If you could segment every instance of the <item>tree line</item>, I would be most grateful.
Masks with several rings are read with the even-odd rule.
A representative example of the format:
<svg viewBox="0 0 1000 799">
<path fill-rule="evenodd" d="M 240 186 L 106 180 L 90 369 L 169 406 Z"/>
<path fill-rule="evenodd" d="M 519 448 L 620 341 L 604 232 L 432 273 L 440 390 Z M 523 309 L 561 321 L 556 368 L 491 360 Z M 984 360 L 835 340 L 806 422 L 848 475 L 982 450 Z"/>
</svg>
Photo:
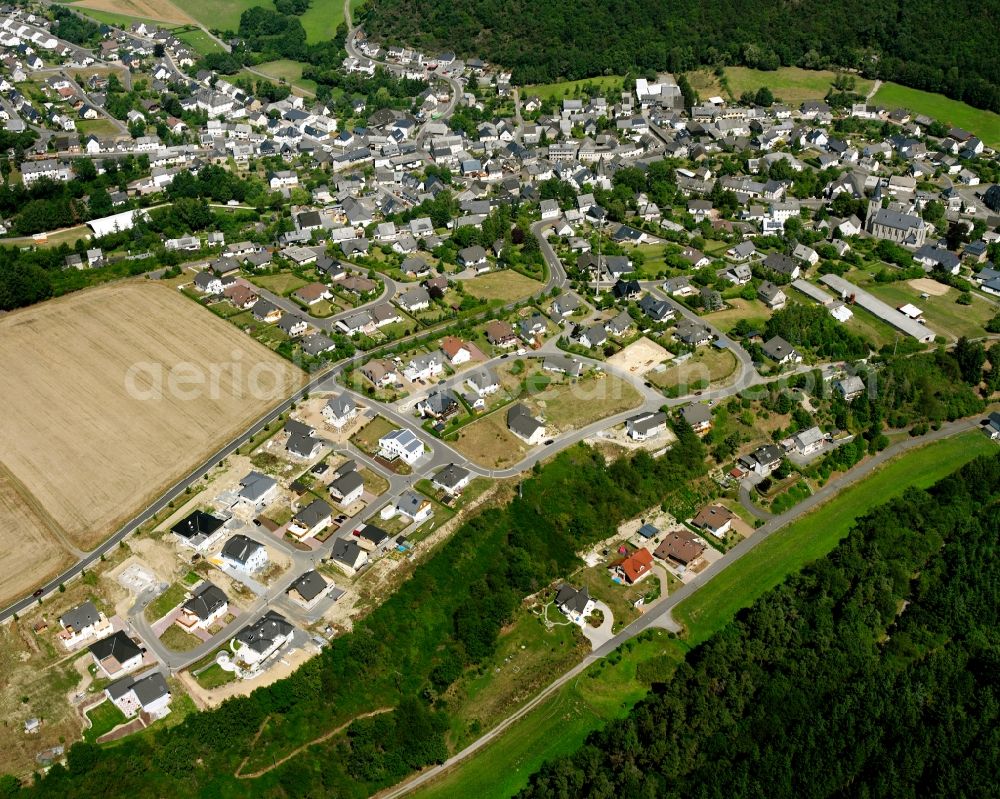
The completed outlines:
<svg viewBox="0 0 1000 799">
<path fill-rule="evenodd" d="M 1000 770 L 1000 698 L 997 691 L 997 609 L 1000 598 L 1000 563 L 994 553 L 1000 530 L 995 504 L 1000 494 L 1000 458 L 984 456 L 927 490 L 909 489 L 904 496 L 869 512 L 831 554 L 766 594 L 688 656 L 668 683 L 655 684 L 650 695 L 622 719 L 591 735 L 575 754 L 546 763 L 519 795 L 523 799 L 566 797 L 771 797 L 994 796 Z"/>
<path fill-rule="evenodd" d="M 808 0 L 790 6 L 777 0 L 754 2 L 747 0 L 633 0 L 619 5 L 586 0 L 570 4 L 549 0 L 512 0 L 499 12 L 491 0 L 444 2 L 437 0 L 378 0 L 360 11 L 365 30 L 385 44 L 407 43 L 431 52 L 447 47 L 512 68 L 514 82 L 526 84 L 579 79 L 597 75 L 649 73 L 664 69 L 679 73 L 702 66 L 744 65 L 769 71 L 785 65 L 815 68 L 841 67 L 953 97 L 981 108 L 1000 110 L 1000 91 L 996 69 L 1000 50 L 995 33 L 995 4 L 964 0 L 945 5 L 925 0 L 897 0 L 875 4 L 854 0 L 837 3 Z"/>
</svg>

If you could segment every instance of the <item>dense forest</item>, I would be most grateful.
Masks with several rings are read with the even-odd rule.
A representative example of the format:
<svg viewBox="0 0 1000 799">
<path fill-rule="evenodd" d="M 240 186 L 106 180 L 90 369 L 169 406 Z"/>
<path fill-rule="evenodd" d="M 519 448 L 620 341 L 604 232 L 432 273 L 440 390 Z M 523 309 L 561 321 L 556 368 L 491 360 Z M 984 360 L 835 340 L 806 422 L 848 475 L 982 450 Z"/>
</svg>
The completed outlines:
<svg viewBox="0 0 1000 799">
<path fill-rule="evenodd" d="M 521 492 L 509 504 L 484 510 L 470 519 L 383 604 L 288 678 L 245 697 L 231 699 L 215 710 L 193 714 L 175 727 L 125 739 L 111 748 L 77 742 L 69 751 L 67 766 L 56 765 L 24 793 L 42 797 L 103 797 L 308 796 L 364 797 L 447 755 L 443 738 L 449 722 L 443 692 L 468 669 L 475 669 L 494 652 L 502 626 L 509 622 L 523 599 L 574 567 L 577 550 L 607 536 L 621 520 L 637 515 L 704 472 L 704 449 L 688 425 L 678 424 L 678 443 L 659 460 L 643 452 L 607 466 L 602 455 L 582 444 L 564 452 L 523 482 Z M 248 771 L 269 766 L 288 752 L 362 713 L 382 708 L 392 711 L 352 723 L 345 734 L 311 748 L 251 783 L 233 777 L 245 757 Z"/>
<path fill-rule="evenodd" d="M 997 81 L 1000 41 L 996 35 L 998 0 L 960 0 L 950 5 L 921 0 L 883 2 L 805 0 L 795 3 L 742 0 L 638 0 L 562 2 L 555 0 L 515 0 L 503 4 L 490 0 L 376 0 L 362 12 L 364 28 L 378 41 L 388 44 L 404 42 L 429 50 L 449 48 L 510 67 L 516 83 L 536 83 L 593 76 L 667 70 L 678 73 L 703 65 L 741 64 L 766 70 L 789 64 L 812 68 L 838 66 L 960 99 L 978 107 L 1000 111 L 1000 86 Z"/>
<path fill-rule="evenodd" d="M 764 596 L 727 627 L 688 655 L 669 684 L 661 684 L 624 719 L 593 735 L 576 754 L 545 765 L 520 795 L 524 799 L 603 797 L 867 797 L 996 796 L 1000 777 L 1000 651 L 997 636 L 1000 601 L 1000 562 L 995 555 L 1000 534 L 1000 458 L 980 458 L 927 491 L 913 490 L 864 516 L 835 551 Z"/>
</svg>

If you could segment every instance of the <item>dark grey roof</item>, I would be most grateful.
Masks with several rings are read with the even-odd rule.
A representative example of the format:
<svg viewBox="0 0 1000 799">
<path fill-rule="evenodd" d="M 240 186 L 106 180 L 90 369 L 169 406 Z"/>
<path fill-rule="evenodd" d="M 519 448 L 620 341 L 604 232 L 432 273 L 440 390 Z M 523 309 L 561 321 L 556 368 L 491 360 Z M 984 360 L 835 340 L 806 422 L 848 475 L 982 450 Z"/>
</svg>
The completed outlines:
<svg viewBox="0 0 1000 799">
<path fill-rule="evenodd" d="M 242 479 L 240 483 L 242 487 L 239 493 L 240 497 L 255 502 L 274 488 L 276 482 L 273 478 L 256 471 L 251 471 Z"/>
<path fill-rule="evenodd" d="M 521 403 L 517 403 L 510 408 L 507 415 L 507 423 L 509 428 L 522 437 L 529 438 L 542 426 L 530 413 L 526 406 Z"/>
<path fill-rule="evenodd" d="M 225 522 L 212 515 L 196 509 L 187 517 L 173 526 L 171 532 L 185 539 L 191 539 L 200 535 L 208 537 L 215 533 Z"/>
<path fill-rule="evenodd" d="M 763 261 L 764 266 L 780 274 L 791 276 L 798 267 L 798 263 L 793 259 L 786 255 L 778 253 L 771 253 Z"/>
<path fill-rule="evenodd" d="M 159 699 L 170 694 L 170 690 L 162 673 L 155 671 L 147 676 L 135 681 L 132 686 L 134 692 L 141 705 L 145 707 Z"/>
<path fill-rule="evenodd" d="M 102 661 L 113 656 L 119 663 L 123 663 L 141 654 L 141 648 L 123 631 L 118 631 L 90 645 L 89 651 L 97 660 Z"/>
<path fill-rule="evenodd" d="M 288 592 L 294 591 L 298 592 L 305 601 L 310 602 L 326 590 L 328 585 L 325 579 L 316 570 L 309 570 L 298 577 L 289 587 Z"/>
<path fill-rule="evenodd" d="M 470 471 L 453 463 L 449 463 L 434 476 L 433 482 L 446 488 L 452 489 L 469 476 Z"/>
<path fill-rule="evenodd" d="M 795 352 L 794 347 L 788 342 L 779 336 L 774 336 L 762 345 L 762 349 L 768 357 L 778 361 L 782 360 Z"/>
<path fill-rule="evenodd" d="M 66 612 L 59 620 L 60 624 L 63 628 L 68 628 L 74 631 L 79 631 L 100 621 L 100 613 L 92 602 L 88 600 Z"/>
<path fill-rule="evenodd" d="M 323 499 L 316 499 L 307 506 L 299 510 L 295 516 L 295 520 L 308 528 L 311 528 L 332 514 L 332 509 Z"/>
<path fill-rule="evenodd" d="M 346 472 L 336 479 L 330 484 L 330 488 L 331 492 L 335 492 L 341 496 L 346 496 L 350 494 L 359 487 L 363 487 L 364 481 L 361 475 L 356 470 L 352 470 Z"/>
<path fill-rule="evenodd" d="M 681 414 L 688 424 L 692 426 L 706 422 L 711 420 L 711 410 L 709 406 L 700 403 L 698 404 L 688 405 L 681 409 Z"/>
<path fill-rule="evenodd" d="M 645 434 L 665 424 L 667 419 L 666 413 L 661 410 L 656 412 L 644 413 L 631 418 L 628 422 L 632 429 L 641 434 Z"/>
<path fill-rule="evenodd" d="M 263 548 L 263 545 L 241 534 L 236 534 L 229 539 L 221 550 L 221 554 L 228 559 L 245 565 L 253 554 L 258 550 Z"/>
<path fill-rule="evenodd" d="M 357 542 L 352 538 L 338 538 L 335 541 L 331 551 L 331 558 L 348 566 L 354 567 L 362 551 Z"/>
<path fill-rule="evenodd" d="M 386 531 L 372 524 L 365 524 L 358 530 L 358 536 L 372 542 L 376 546 L 381 544 L 390 537 Z"/>
<path fill-rule="evenodd" d="M 309 437 L 312 437 L 315 431 L 312 427 L 294 419 L 289 419 L 285 422 L 284 431 L 290 434 L 296 434 Z"/>
<path fill-rule="evenodd" d="M 294 629 L 293 625 L 288 622 L 284 617 L 274 611 L 270 611 L 255 623 L 245 628 L 237 634 L 236 640 L 259 653 L 265 652 L 272 647 L 277 639 L 288 636 Z"/>
<path fill-rule="evenodd" d="M 587 604 L 590 600 L 590 596 L 587 588 L 576 589 L 568 584 L 563 584 L 558 590 L 556 598 L 556 605 L 561 608 L 564 607 L 573 612 L 580 613 L 585 609 Z"/>
<path fill-rule="evenodd" d="M 194 614 L 203 621 L 207 619 L 214 613 L 227 604 L 227 598 L 222 589 L 210 582 L 205 582 L 194 592 L 193 596 L 183 604 L 183 609 Z"/>
<path fill-rule="evenodd" d="M 319 443 L 319 440 L 309 436 L 294 433 L 290 435 L 286 445 L 286 450 L 301 457 L 310 457 Z"/>
</svg>

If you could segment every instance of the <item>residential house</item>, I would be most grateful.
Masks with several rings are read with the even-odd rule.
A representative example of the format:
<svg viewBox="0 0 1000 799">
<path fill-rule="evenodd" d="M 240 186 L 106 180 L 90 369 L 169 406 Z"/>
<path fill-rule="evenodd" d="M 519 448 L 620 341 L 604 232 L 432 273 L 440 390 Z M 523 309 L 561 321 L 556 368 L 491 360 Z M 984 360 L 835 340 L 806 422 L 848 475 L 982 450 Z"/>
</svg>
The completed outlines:
<svg viewBox="0 0 1000 799">
<path fill-rule="evenodd" d="M 275 479 L 258 471 L 252 471 L 240 480 L 240 488 L 233 506 L 243 506 L 254 512 L 258 512 L 269 502 L 276 498 L 279 491 L 278 485 Z"/>
<path fill-rule="evenodd" d="M 472 374 L 466 380 L 466 384 L 481 398 L 498 391 L 500 387 L 499 382 L 491 369 L 487 368 L 483 368 Z"/>
<path fill-rule="evenodd" d="M 295 627 L 276 611 L 271 610 L 253 624 L 246 627 L 237 634 L 234 641 L 240 645 L 234 648 L 236 660 L 253 672 L 258 671 L 262 664 L 277 653 L 293 636 Z"/>
<path fill-rule="evenodd" d="M 742 456 L 739 460 L 741 464 L 754 473 L 761 476 L 768 476 L 780 465 L 783 454 L 780 448 L 774 445 L 765 445 L 758 448 L 748 455 Z"/>
<path fill-rule="evenodd" d="M 90 645 L 89 650 L 99 671 L 105 676 L 112 679 L 135 670 L 142 665 L 144 651 L 123 631 L 118 631 Z"/>
<path fill-rule="evenodd" d="M 359 546 L 367 552 L 376 552 L 387 546 L 391 541 L 390 535 L 384 530 L 372 524 L 365 523 L 354 531 L 354 535 Z"/>
<path fill-rule="evenodd" d="M 232 568 L 245 573 L 252 573 L 260 571 L 267 566 L 269 559 L 266 547 L 242 534 L 236 534 L 229 539 L 223 547 L 220 553 L 220 557 L 223 563 Z"/>
<path fill-rule="evenodd" d="M 288 533 L 300 542 L 307 540 L 321 533 L 329 526 L 332 516 L 332 507 L 322 499 L 316 499 L 297 511 L 288 527 Z"/>
<path fill-rule="evenodd" d="M 453 336 L 448 336 L 441 340 L 441 348 L 448 359 L 450 364 L 454 366 L 460 365 L 467 362 L 471 359 L 471 351 L 469 347 L 465 342 L 458 338 Z"/>
<path fill-rule="evenodd" d="M 757 290 L 757 295 L 760 300 L 772 310 L 778 310 L 783 309 L 787 301 L 787 297 L 781 287 L 770 281 L 765 280 L 760 283 Z"/>
<path fill-rule="evenodd" d="M 517 345 L 517 340 L 512 327 L 508 322 L 495 320 L 488 323 L 485 328 L 485 334 L 487 339 L 491 345 L 506 349 Z"/>
<path fill-rule="evenodd" d="M 228 612 L 228 600 L 222 589 L 210 582 L 205 581 L 193 592 L 191 597 L 183 603 L 176 622 L 181 628 L 189 632 L 193 630 L 207 630 L 216 622 L 224 618 Z"/>
<path fill-rule="evenodd" d="M 113 632 L 112 624 L 102 612 L 97 609 L 93 602 L 87 600 L 68 611 L 60 617 L 59 622 L 60 629 L 58 636 L 66 648 L 72 650 L 85 641 L 109 635 Z"/>
<path fill-rule="evenodd" d="M 833 388 L 837 392 L 843 397 L 845 401 L 849 402 L 864 393 L 866 387 L 862 378 L 858 376 L 854 375 L 835 382 Z"/>
<path fill-rule="evenodd" d="M 285 593 L 290 599 L 308 610 L 313 608 L 324 596 L 328 595 L 333 584 L 328 582 L 317 570 L 310 570 L 305 572 L 293 581 Z"/>
<path fill-rule="evenodd" d="M 712 425 L 712 415 L 711 408 L 707 405 L 699 403 L 683 407 L 680 412 L 685 421 L 689 424 L 695 433 L 701 435 L 711 429 Z"/>
<path fill-rule="evenodd" d="M 195 510 L 172 527 L 171 531 L 180 543 L 201 552 L 211 548 L 223 532 L 224 521 L 210 514 L 200 510 Z"/>
<path fill-rule="evenodd" d="M 329 494 L 343 507 L 348 507 L 361 499 L 365 488 L 363 478 L 357 470 L 352 469 L 341 474 L 329 484 Z"/>
<path fill-rule="evenodd" d="M 627 584 L 632 585 L 637 583 L 649 576 L 652 572 L 653 558 L 650 552 L 646 549 L 639 549 L 633 554 L 613 562 L 610 566 L 609 570 L 613 575 Z"/>
<path fill-rule="evenodd" d="M 546 434 L 544 425 L 534 417 L 523 403 L 516 403 L 507 411 L 507 426 L 513 433 L 530 445 L 537 445 L 544 439 Z"/>
<path fill-rule="evenodd" d="M 458 412 L 460 408 L 459 400 L 450 389 L 435 389 L 416 404 L 417 411 L 425 418 L 430 418 L 440 421 L 446 420 Z"/>
<path fill-rule="evenodd" d="M 354 576 L 368 561 L 368 553 L 361 547 L 356 539 L 352 538 L 336 538 L 330 554 L 330 559 L 349 576 Z"/>
<path fill-rule="evenodd" d="M 791 280 L 795 280 L 800 276 L 801 270 L 798 262 L 786 255 L 779 253 L 770 253 L 762 263 L 764 267 L 778 274 L 786 276 Z"/>
<path fill-rule="evenodd" d="M 424 454 L 424 446 L 422 442 L 411 430 L 404 428 L 392 431 L 379 439 L 379 455 L 390 461 L 398 459 L 411 466 L 417 462 Z"/>
<path fill-rule="evenodd" d="M 556 593 L 555 602 L 556 607 L 569 619 L 580 626 L 584 625 L 596 606 L 596 602 L 589 594 L 588 589 L 584 587 L 577 589 L 568 584 L 562 584 Z"/>
<path fill-rule="evenodd" d="M 461 492 L 472 480 L 472 473 L 468 470 L 453 463 L 450 463 L 432 477 L 432 486 L 436 489 L 444 492 L 450 496 L 458 496 Z"/>
<path fill-rule="evenodd" d="M 789 450 L 803 457 L 811 455 L 822 449 L 828 440 L 827 435 L 817 426 L 813 426 L 792 436 Z"/>
<path fill-rule="evenodd" d="M 127 676 L 107 686 L 104 694 L 128 719 L 141 713 L 148 719 L 160 719 L 170 712 L 171 693 L 162 672 L 155 671 L 140 678 Z"/>
<path fill-rule="evenodd" d="M 345 393 L 328 400 L 321 410 L 321 414 L 328 423 L 338 430 L 343 428 L 358 415 L 360 409 L 353 399 Z"/>
<path fill-rule="evenodd" d="M 667 414 L 661 411 L 640 414 L 627 420 L 626 425 L 627 435 L 635 441 L 644 441 L 658 436 L 665 432 L 667 424 Z"/>
<path fill-rule="evenodd" d="M 732 522 L 738 517 L 730 510 L 723 505 L 714 504 L 703 507 L 691 521 L 692 526 L 710 533 L 722 540 L 732 527 Z"/>
<path fill-rule="evenodd" d="M 384 388 L 395 384 L 399 378 L 395 365 L 390 361 L 382 359 L 374 359 L 361 367 L 360 372 L 377 388 Z"/>
<path fill-rule="evenodd" d="M 765 355 L 780 365 L 792 363 L 801 363 L 803 359 L 800 353 L 788 342 L 779 336 L 774 336 L 761 346 Z"/>
<path fill-rule="evenodd" d="M 706 548 L 706 542 L 687 529 L 678 529 L 667 533 L 663 540 L 653 553 L 655 557 L 686 568 L 701 558 Z"/>
<path fill-rule="evenodd" d="M 413 491 L 406 491 L 397 499 L 394 510 L 414 523 L 421 523 L 431 516 L 433 509 L 431 502 L 424 496 Z"/>
</svg>

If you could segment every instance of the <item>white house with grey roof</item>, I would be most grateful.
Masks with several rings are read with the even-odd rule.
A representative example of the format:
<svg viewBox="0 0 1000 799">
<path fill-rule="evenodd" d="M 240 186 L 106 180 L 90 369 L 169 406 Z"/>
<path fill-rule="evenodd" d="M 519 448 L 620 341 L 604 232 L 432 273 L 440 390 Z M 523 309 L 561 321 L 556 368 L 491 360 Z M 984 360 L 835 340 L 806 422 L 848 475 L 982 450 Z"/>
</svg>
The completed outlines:
<svg viewBox="0 0 1000 799">
<path fill-rule="evenodd" d="M 60 629 L 58 636 L 66 648 L 70 650 L 74 649 L 86 641 L 99 638 L 111 634 L 113 630 L 112 624 L 102 612 L 97 609 L 93 602 L 88 600 L 71 609 L 61 616 L 59 620 Z"/>
<path fill-rule="evenodd" d="M 359 544 L 355 537 L 335 539 L 329 558 L 348 576 L 354 576 L 368 561 L 368 553 Z"/>
<path fill-rule="evenodd" d="M 424 446 L 422 442 L 411 430 L 404 428 L 392 431 L 379 439 L 379 454 L 389 460 L 399 459 L 411 466 L 417 462 L 424 453 Z"/>
<path fill-rule="evenodd" d="M 627 420 L 626 425 L 627 435 L 634 440 L 641 442 L 658 436 L 665 432 L 667 424 L 667 414 L 661 411 L 640 414 Z"/>
<path fill-rule="evenodd" d="M 331 482 L 328 489 L 331 496 L 343 507 L 348 507 L 361 498 L 364 491 L 364 480 L 359 472 L 353 469 L 339 476 Z"/>
<path fill-rule="evenodd" d="M 286 591 L 286 595 L 293 601 L 307 609 L 314 607 L 323 597 L 328 595 L 334 584 L 328 582 L 317 570 L 309 570 L 294 580 Z"/>
<path fill-rule="evenodd" d="M 321 532 L 329 525 L 332 515 L 332 508 L 323 500 L 318 498 L 297 511 L 288 528 L 288 533 L 299 541 L 303 541 L 313 537 Z"/>
<path fill-rule="evenodd" d="M 225 617 L 228 611 L 228 600 L 222 589 L 206 580 L 194 591 L 189 599 L 184 602 L 176 621 L 181 628 L 189 632 L 194 629 L 207 630 L 211 625 Z"/>
<path fill-rule="evenodd" d="M 133 671 L 141 666 L 143 659 L 143 650 L 123 631 L 118 631 L 90 645 L 89 650 L 99 670 L 107 677 L 113 678 Z"/>
<path fill-rule="evenodd" d="M 229 539 L 223 547 L 220 553 L 222 562 L 232 568 L 245 573 L 259 572 L 267 566 L 269 558 L 266 548 L 261 544 L 241 534 L 236 534 Z"/>
<path fill-rule="evenodd" d="M 542 442 L 546 435 L 545 425 L 534 417 L 523 403 L 515 403 L 507 412 L 507 426 L 513 433 L 530 445 L 536 445 Z"/>
<path fill-rule="evenodd" d="M 432 487 L 442 491 L 451 496 L 457 496 L 471 482 L 472 476 L 470 471 L 453 463 L 449 463 L 432 478 Z"/>
<path fill-rule="evenodd" d="M 325 420 L 336 429 L 342 429 L 359 414 L 359 408 L 352 398 L 345 393 L 339 396 L 329 399 L 320 412 Z"/>
<path fill-rule="evenodd" d="M 592 613 L 596 606 L 596 602 L 591 598 L 586 587 L 577 589 L 568 584 L 563 584 L 557 591 L 555 602 L 558 609 L 572 621 L 581 626 L 585 624 L 588 616 Z"/>
<path fill-rule="evenodd" d="M 109 685 L 105 690 L 105 696 L 128 718 L 132 718 L 141 712 L 154 719 L 162 718 L 170 712 L 171 693 L 162 672 L 155 671 L 138 678 L 127 676 Z"/>
<path fill-rule="evenodd" d="M 240 488 L 234 506 L 241 506 L 258 513 L 265 505 L 275 499 L 278 493 L 278 485 L 274 478 L 257 471 L 250 471 L 240 482 Z"/>
<path fill-rule="evenodd" d="M 256 622 L 240 631 L 229 645 L 234 654 L 236 661 L 247 669 L 247 673 L 239 675 L 243 677 L 253 676 L 259 672 L 264 663 L 281 649 L 292 639 L 295 627 L 273 609 L 267 613 Z"/>
</svg>

